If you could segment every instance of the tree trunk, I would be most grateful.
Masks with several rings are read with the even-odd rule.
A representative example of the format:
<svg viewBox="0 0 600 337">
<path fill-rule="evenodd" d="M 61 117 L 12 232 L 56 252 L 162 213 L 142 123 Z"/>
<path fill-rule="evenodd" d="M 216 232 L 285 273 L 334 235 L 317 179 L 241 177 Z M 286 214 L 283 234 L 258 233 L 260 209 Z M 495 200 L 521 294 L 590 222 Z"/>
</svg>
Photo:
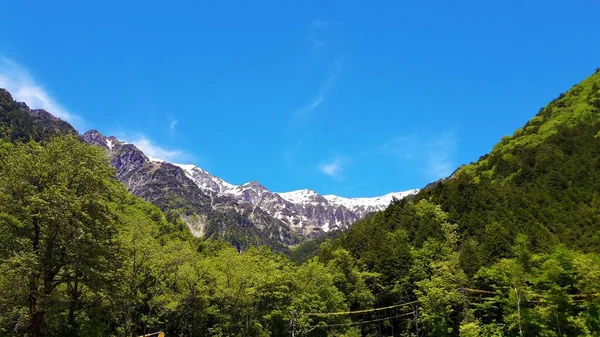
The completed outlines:
<svg viewBox="0 0 600 337">
<path fill-rule="evenodd" d="M 76 279 L 72 284 L 70 282 L 68 285 L 70 296 L 68 312 L 68 324 L 70 332 L 69 336 L 75 336 L 78 334 L 76 333 L 77 329 L 75 319 L 75 314 L 79 306 L 79 300 L 81 294 L 79 290 L 79 283 Z"/>
<path fill-rule="evenodd" d="M 41 337 L 43 336 L 42 331 L 45 315 L 45 311 L 39 311 L 32 314 L 30 324 L 30 336 L 33 337 Z"/>
<path fill-rule="evenodd" d="M 518 319 L 519 335 L 519 336 L 523 337 L 523 334 L 521 322 L 521 299 L 519 291 L 516 287 L 514 289 L 516 293 L 517 297 L 517 298 Z"/>
<path fill-rule="evenodd" d="M 29 294 L 28 299 L 30 319 L 28 331 L 31 337 L 38 337 L 42 336 L 42 329 L 44 321 L 45 311 L 39 310 L 38 306 L 39 302 L 39 281 L 40 275 L 39 271 L 33 271 L 29 278 Z M 40 244 L 40 234 L 41 230 L 38 218 L 34 218 L 33 223 L 34 231 L 32 239 L 32 248 L 35 256 L 39 256 Z"/>
</svg>

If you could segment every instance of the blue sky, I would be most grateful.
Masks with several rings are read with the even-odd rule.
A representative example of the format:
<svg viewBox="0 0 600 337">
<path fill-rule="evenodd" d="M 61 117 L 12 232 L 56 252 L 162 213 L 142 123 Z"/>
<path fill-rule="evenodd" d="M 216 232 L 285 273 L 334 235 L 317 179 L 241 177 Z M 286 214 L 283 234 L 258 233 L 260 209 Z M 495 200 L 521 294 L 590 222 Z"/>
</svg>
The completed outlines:
<svg viewBox="0 0 600 337">
<path fill-rule="evenodd" d="M 82 132 L 92 128 L 135 142 L 156 157 L 183 163 L 192 162 L 236 185 L 255 179 L 276 192 L 305 188 L 350 197 L 372 196 L 420 187 L 487 153 L 502 136 L 511 134 L 553 98 L 592 73 L 600 64 L 600 2 L 596 1 L 349 1 L 115 1 L 81 2 L 21 0 L 2 3 L 4 20 L 0 20 L 0 84 L 34 107 L 42 107 L 72 122 Z"/>
</svg>

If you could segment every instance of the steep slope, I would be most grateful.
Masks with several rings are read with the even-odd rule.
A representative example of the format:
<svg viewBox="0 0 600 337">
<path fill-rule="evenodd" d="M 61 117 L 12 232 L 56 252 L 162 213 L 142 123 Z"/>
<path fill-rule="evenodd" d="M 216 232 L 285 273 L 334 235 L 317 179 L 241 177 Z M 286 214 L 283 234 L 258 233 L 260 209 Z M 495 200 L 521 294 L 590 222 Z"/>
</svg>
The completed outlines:
<svg viewBox="0 0 600 337">
<path fill-rule="evenodd" d="M 185 170 L 189 177 L 202 189 L 216 193 L 216 194 L 228 196 L 262 209 L 272 216 L 285 222 L 291 226 L 297 232 L 307 236 L 311 236 L 323 231 L 328 231 L 330 222 L 335 223 L 336 219 L 332 218 L 331 214 L 325 214 L 322 212 L 306 212 L 303 206 L 291 200 L 287 200 L 282 194 L 272 192 L 257 181 L 253 181 L 239 186 L 228 183 L 204 170 L 193 165 L 186 165 L 176 164 Z M 345 228 L 349 225 L 357 218 L 353 217 L 343 224 Z"/>
<path fill-rule="evenodd" d="M 523 128 L 519 129 L 511 136 L 504 137 L 491 151 L 476 162 L 459 168 L 451 177 L 430 185 L 415 196 L 415 200 L 429 200 L 441 206 L 449 215 L 448 221 L 458 224 L 465 246 L 470 248 L 469 259 L 479 259 L 481 264 L 491 263 L 501 257 L 510 256 L 514 238 L 519 234 L 527 235 L 533 249 L 542 250 L 560 242 L 588 251 L 600 252 L 600 69 L 594 74 L 558 97 L 537 113 Z M 408 203 L 397 203 L 387 208 L 383 219 L 378 220 L 371 226 L 384 226 L 392 231 L 399 227 L 408 231 L 409 238 L 420 238 L 419 233 L 439 233 L 439 228 L 429 227 L 426 222 L 417 223 L 409 221 L 414 212 Z"/>
<path fill-rule="evenodd" d="M 40 109 L 30 109 L 24 102 L 15 102 L 7 90 L 0 88 L 0 136 L 6 140 L 13 141 L 41 141 L 46 140 L 56 134 L 77 134 L 76 130 L 69 124 L 63 121 L 44 110 Z"/>
<path fill-rule="evenodd" d="M 262 210 L 228 197 L 204 190 L 188 177 L 181 167 L 166 162 L 152 161 L 134 145 L 119 141 L 114 137 L 106 137 L 94 129 L 82 135 L 83 140 L 90 144 L 100 146 L 106 149 L 111 159 L 111 164 L 116 170 L 117 178 L 124 183 L 130 192 L 155 204 L 165 211 L 174 210 L 179 211 L 190 228 L 195 235 L 209 237 L 219 237 L 229 241 L 240 249 L 245 249 L 250 246 L 266 244 L 278 250 L 286 250 L 286 245 L 298 243 L 298 238 L 285 223 L 272 217 Z"/>
<path fill-rule="evenodd" d="M 540 246 L 560 242 L 568 242 L 584 248 L 600 250 L 600 194 L 600 88 L 600 71 L 597 72 L 560 96 L 545 107 L 523 127 L 510 136 L 503 138 L 490 153 L 473 164 L 460 168 L 453 177 L 424 191 L 418 198 L 429 198 L 443 206 L 467 233 L 483 238 L 496 231 L 494 223 L 501 223 L 501 229 L 513 235 L 523 231 L 533 237 Z"/>
<path fill-rule="evenodd" d="M 344 206 L 330 203 L 327 199 L 314 191 L 306 189 L 302 190 L 283 193 L 278 193 L 279 196 L 285 200 L 294 204 L 297 211 L 303 218 L 311 219 L 312 225 L 326 232 L 334 230 L 346 229 L 357 220 L 361 217 Z"/>
<path fill-rule="evenodd" d="M 229 183 L 209 173 L 201 168 L 191 165 L 175 164 L 183 169 L 191 180 L 195 182 L 201 189 L 223 195 L 232 197 L 239 201 L 250 204 L 263 210 L 272 216 L 290 225 L 297 232 L 309 236 L 332 230 L 346 229 L 353 223 L 368 213 L 383 209 L 389 205 L 393 198 L 399 199 L 416 194 L 416 190 L 393 193 L 380 197 L 372 198 L 345 198 L 333 195 L 324 197 L 311 190 L 302 190 L 282 193 L 272 192 L 258 182 L 254 181 L 237 186 Z"/>
</svg>

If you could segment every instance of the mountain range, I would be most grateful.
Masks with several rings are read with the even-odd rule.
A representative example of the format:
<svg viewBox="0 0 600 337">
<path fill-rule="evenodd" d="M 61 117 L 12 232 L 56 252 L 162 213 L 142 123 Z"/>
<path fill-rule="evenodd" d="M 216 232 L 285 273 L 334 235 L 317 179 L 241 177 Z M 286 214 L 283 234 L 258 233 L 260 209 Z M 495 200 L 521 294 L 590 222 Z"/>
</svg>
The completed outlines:
<svg viewBox="0 0 600 337">
<path fill-rule="evenodd" d="M 149 157 L 133 144 L 122 141 L 113 136 L 107 137 L 95 129 L 78 136 L 86 143 L 104 148 L 116 173 L 116 178 L 124 184 L 130 192 L 154 204 L 170 215 L 182 218 L 196 237 L 218 237 L 233 244 L 240 250 L 253 246 L 268 245 L 278 251 L 285 251 L 307 238 L 315 237 L 327 232 L 345 229 L 369 213 L 385 209 L 394 198 L 399 199 L 415 195 L 419 190 L 390 193 L 383 196 L 371 198 L 346 198 L 334 195 L 321 195 L 311 190 L 302 190 L 280 193 L 271 191 L 256 180 L 240 185 L 231 184 L 195 165 L 171 163 Z M 6 127 L 10 139 L 43 141 L 57 134 L 67 134 L 78 135 L 77 131 L 68 123 L 41 109 L 31 109 L 24 103 L 15 101 L 7 90 L 0 89 L 0 123 Z"/>
<path fill-rule="evenodd" d="M 388 206 L 394 198 L 400 199 L 417 194 L 418 190 L 390 193 L 383 196 L 371 198 L 346 198 L 334 195 L 321 195 L 314 191 L 308 189 L 281 193 L 273 192 L 255 180 L 241 185 L 231 184 L 195 165 L 171 163 L 149 157 L 133 144 L 122 141 L 113 136 L 107 137 L 96 130 L 90 130 L 82 135 L 83 140 L 90 144 L 103 147 L 111 158 L 111 164 L 116 170 L 117 178 L 126 185 L 130 192 L 152 202 L 166 211 L 177 211 L 187 224 L 195 236 L 212 237 L 218 235 L 242 249 L 250 245 L 267 244 L 281 248 L 298 243 L 305 237 L 313 237 L 325 232 L 345 229 L 368 213 L 381 210 Z"/>
</svg>

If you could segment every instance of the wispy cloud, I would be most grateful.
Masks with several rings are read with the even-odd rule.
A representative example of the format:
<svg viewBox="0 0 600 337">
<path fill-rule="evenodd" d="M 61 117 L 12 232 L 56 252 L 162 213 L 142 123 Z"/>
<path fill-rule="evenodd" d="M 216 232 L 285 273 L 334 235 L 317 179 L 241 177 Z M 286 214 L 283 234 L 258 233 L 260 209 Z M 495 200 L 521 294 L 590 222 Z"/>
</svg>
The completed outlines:
<svg viewBox="0 0 600 337">
<path fill-rule="evenodd" d="M 429 174 L 433 177 L 437 179 L 443 178 L 449 176 L 456 168 L 457 163 L 455 158 L 457 142 L 456 135 L 453 133 L 445 133 L 434 139 L 426 153 Z"/>
<path fill-rule="evenodd" d="M 294 162 L 298 152 L 301 148 L 305 140 L 305 137 L 301 137 L 295 141 L 294 145 L 284 150 L 283 157 L 285 161 L 285 163 L 289 166 L 294 166 Z"/>
<path fill-rule="evenodd" d="M 331 26 L 332 22 L 331 20 L 312 20 L 307 26 L 308 31 L 306 37 L 307 42 L 310 44 L 312 54 L 316 54 L 320 49 L 326 46 L 326 42 L 321 33 L 325 29 Z"/>
<path fill-rule="evenodd" d="M 287 135 L 292 138 L 291 142 L 293 145 L 286 148 L 283 154 L 285 161 L 288 165 L 292 165 L 297 154 L 300 150 L 309 134 L 311 125 L 314 119 L 314 115 L 319 108 L 324 102 L 328 93 L 333 85 L 337 75 L 337 73 L 330 73 L 321 84 L 316 94 L 309 103 L 295 111 L 291 114 L 288 120 L 287 131 Z"/>
<path fill-rule="evenodd" d="M 335 82 L 341 73 L 342 67 L 342 62 L 345 56 L 341 56 L 329 56 L 329 58 L 326 75 L 318 88 L 316 93 L 309 102 L 297 110 L 292 116 L 291 121 L 296 122 L 311 117 L 313 111 L 320 107 L 331 90 Z M 326 31 L 332 24 L 332 20 L 313 20 L 308 25 L 307 40 L 310 42 L 313 53 L 315 48 L 319 48 L 324 46 L 325 42 L 318 37 L 320 32 Z"/>
<path fill-rule="evenodd" d="M 10 92 L 15 100 L 25 102 L 31 109 L 43 109 L 51 113 L 57 117 L 67 121 L 80 130 L 84 125 L 83 120 L 78 116 L 70 112 L 62 106 L 34 79 L 29 70 L 8 58 L 0 55 L 0 88 L 4 88 Z"/>
<path fill-rule="evenodd" d="M 308 143 L 310 144 L 310 136 L 315 124 L 321 116 L 327 113 L 325 104 L 328 100 L 335 85 L 340 78 L 342 73 L 342 65 L 348 55 L 335 52 L 331 45 L 327 47 L 328 51 L 333 51 L 330 53 L 317 53 L 317 51 L 326 45 L 326 37 L 332 37 L 329 31 L 334 22 L 330 20 L 313 20 L 307 26 L 306 40 L 309 44 L 308 53 L 310 60 L 311 67 L 315 68 L 324 66 L 325 70 L 322 74 L 322 79 L 320 83 L 316 83 L 314 94 L 306 97 L 299 103 L 297 109 L 290 111 L 286 131 L 287 142 L 286 147 L 283 152 L 283 157 L 287 165 L 291 167 L 298 168 L 295 158 L 302 152 L 302 147 Z M 313 169 L 312 164 L 304 165 L 305 168 Z M 332 172 L 331 167 L 326 171 Z M 328 174 L 332 176 L 336 174 Z"/>
<path fill-rule="evenodd" d="M 337 180 L 341 180 L 341 175 L 344 163 L 343 159 L 339 157 L 337 157 L 330 161 L 319 165 L 319 168 L 321 172 Z"/>
<path fill-rule="evenodd" d="M 175 131 L 176 127 L 178 124 L 178 119 L 174 119 L 170 122 L 169 126 L 169 130 L 171 133 Z"/>
<path fill-rule="evenodd" d="M 324 100 L 324 97 L 320 96 L 316 98 L 315 98 L 311 104 L 310 103 L 309 109 L 312 110 L 316 109 Z"/>
<path fill-rule="evenodd" d="M 435 180 L 449 176 L 457 166 L 456 157 L 457 138 L 454 131 L 447 131 L 437 134 L 425 133 L 425 132 L 409 134 L 392 139 L 380 147 L 379 151 L 385 154 L 393 156 L 403 161 L 413 161 L 419 163 L 428 178 Z"/>
<path fill-rule="evenodd" d="M 189 161 L 193 159 L 192 155 L 184 151 L 176 149 L 168 149 L 157 144 L 150 139 L 146 136 L 142 134 L 139 134 L 131 138 L 125 136 L 121 138 L 126 141 L 135 145 L 141 150 L 149 157 L 152 159 L 165 161 L 170 162 L 185 162 Z"/>
<path fill-rule="evenodd" d="M 319 86 L 315 94 L 309 102 L 297 110 L 291 115 L 290 122 L 295 125 L 300 122 L 309 122 L 316 110 L 323 104 L 341 73 L 342 63 L 343 57 L 337 57 L 330 65 L 326 76 Z"/>
</svg>

